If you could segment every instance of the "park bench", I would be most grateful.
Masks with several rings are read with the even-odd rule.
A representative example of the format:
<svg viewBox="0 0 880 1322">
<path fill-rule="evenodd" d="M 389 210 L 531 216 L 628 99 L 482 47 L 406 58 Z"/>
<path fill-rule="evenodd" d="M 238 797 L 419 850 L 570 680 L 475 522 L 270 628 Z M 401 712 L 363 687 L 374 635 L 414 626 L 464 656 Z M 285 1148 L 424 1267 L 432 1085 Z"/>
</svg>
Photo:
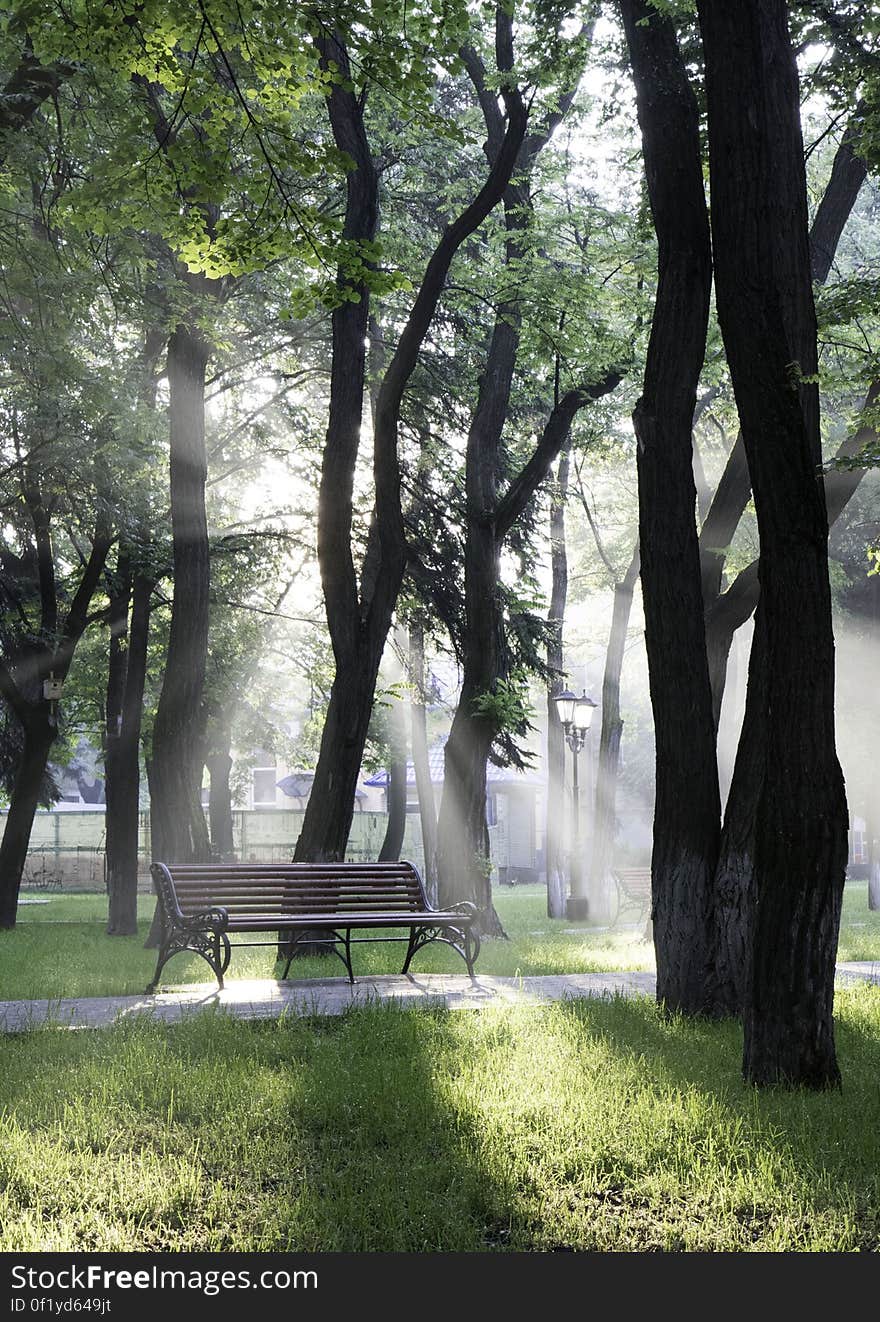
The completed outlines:
<svg viewBox="0 0 880 1322">
<path fill-rule="evenodd" d="M 216 975 L 221 990 L 231 954 L 230 934 L 275 933 L 271 941 L 243 940 L 234 945 L 278 945 L 287 962 L 282 977 L 286 978 L 297 947 L 301 942 L 326 946 L 341 959 L 353 984 L 351 945 L 366 941 L 406 941 L 407 947 L 402 972 L 406 973 L 416 952 L 434 940 L 449 945 L 463 957 L 471 977 L 481 944 L 475 925 L 476 906 L 465 901 L 441 912 L 430 907 L 420 875 L 411 863 L 330 863 L 175 865 L 153 862 L 151 872 L 159 904 L 162 928 L 157 966 L 147 992 L 154 992 L 164 965 L 176 954 L 189 950 L 205 959 Z M 367 930 L 372 935 L 352 938 L 352 931 Z M 403 929 L 403 936 L 388 936 L 389 929 Z"/>
<path fill-rule="evenodd" d="M 651 904 L 651 867 L 636 868 L 616 867 L 611 870 L 616 883 L 619 901 L 615 922 L 623 909 L 637 908 L 638 914 L 636 921 L 639 925 L 650 918 Z"/>
</svg>

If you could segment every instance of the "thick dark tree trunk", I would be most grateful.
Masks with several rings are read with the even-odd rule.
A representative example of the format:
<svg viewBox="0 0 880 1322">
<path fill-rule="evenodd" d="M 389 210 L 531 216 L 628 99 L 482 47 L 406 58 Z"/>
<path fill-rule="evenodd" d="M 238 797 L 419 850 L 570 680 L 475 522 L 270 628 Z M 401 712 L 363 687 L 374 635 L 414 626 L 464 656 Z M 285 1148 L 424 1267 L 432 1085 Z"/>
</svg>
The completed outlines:
<svg viewBox="0 0 880 1322">
<path fill-rule="evenodd" d="M 619 764 L 619 754 L 623 725 L 620 713 L 620 681 L 634 590 L 640 567 L 639 549 L 637 545 L 623 579 L 615 586 L 611 628 L 605 663 L 602 694 L 602 714 L 595 795 L 595 814 L 590 872 L 590 904 L 595 922 L 607 920 L 608 881 L 613 861 L 616 819 L 616 798 Z"/>
<path fill-rule="evenodd" d="M 438 822 L 439 903 L 442 908 L 464 900 L 473 902 L 479 910 L 481 931 L 490 936 L 506 936 L 492 901 L 490 846 L 486 810 L 486 781 L 489 752 L 497 730 L 495 722 L 475 714 L 473 703 L 487 690 L 464 684 L 445 750 L 444 786 Z"/>
<path fill-rule="evenodd" d="M 137 894 L 139 851 L 140 786 L 139 754 L 151 600 L 153 581 L 142 573 L 132 571 L 129 557 L 121 552 L 117 575 L 121 599 L 116 603 L 118 634 L 111 619 L 111 658 L 107 695 L 107 729 L 105 759 L 106 787 L 106 854 L 108 901 L 108 935 L 129 935 L 137 932 Z M 127 646 L 123 646 L 126 626 L 128 634 Z M 130 598 L 130 625 L 127 618 Z"/>
<path fill-rule="evenodd" d="M 564 768 L 565 746 L 564 734 L 554 698 L 565 689 L 563 636 L 568 582 L 567 552 L 565 528 L 565 505 L 569 473 L 570 449 L 567 443 L 561 453 L 554 487 L 551 494 L 550 517 L 551 593 L 548 619 L 547 668 L 551 676 L 547 698 L 547 786 L 545 852 L 548 918 L 565 918 L 566 890 L 564 827 Z"/>
<path fill-rule="evenodd" d="M 734 632 L 754 611 L 758 596 L 757 565 L 749 568 L 721 595 L 721 584 L 727 552 L 752 491 L 742 435 L 738 435 L 700 533 L 700 551 L 709 662 L 716 727 L 720 714 L 726 680 L 727 661 Z M 841 234 L 867 174 L 866 163 L 855 153 L 861 130 L 861 108 L 857 108 L 837 151 L 827 187 L 817 209 L 810 232 L 810 260 L 812 281 L 822 284 L 827 279 Z M 852 481 L 852 474 L 835 474 L 826 479 L 829 524 L 836 518 L 829 483 Z M 855 453 L 842 447 L 840 453 Z"/>
<path fill-rule="evenodd" d="M 34 704 L 23 725 L 24 738 L 21 759 L 11 797 L 0 850 L 0 930 L 15 927 L 19 891 L 35 813 L 38 805 L 50 751 L 57 732 L 50 720 L 49 703 Z"/>
<path fill-rule="evenodd" d="M 201 333 L 190 325 L 178 324 L 168 344 L 168 372 L 170 395 L 170 459 L 174 581 L 172 610 L 166 666 L 153 730 L 151 804 L 153 857 L 167 863 L 190 863 L 209 860 L 210 850 L 208 831 L 201 800 L 201 781 L 204 758 L 205 716 L 202 703 L 208 640 L 210 560 L 205 501 L 206 469 L 204 397 L 206 366 L 211 349 Z"/>
<path fill-rule="evenodd" d="M 363 752 L 368 730 L 380 658 L 361 658 L 356 655 L 354 662 L 343 666 L 339 659 L 324 724 L 318 762 L 321 777 L 316 773 L 301 831 L 295 848 L 294 861 L 343 861 L 350 831 Z"/>
<path fill-rule="evenodd" d="M 492 902 L 490 845 L 486 809 L 487 764 L 492 745 L 501 728 L 489 705 L 500 681 L 507 677 L 506 651 L 499 568 L 500 543 L 493 518 L 498 503 L 497 480 L 500 441 L 507 411 L 520 334 L 519 303 L 503 305 L 495 322 L 467 443 L 466 468 L 465 626 L 463 631 L 462 688 L 445 750 L 444 783 L 438 822 L 439 901 L 442 908 L 467 899 L 478 906 L 482 931 L 490 936 L 505 934 Z M 522 257 L 529 194 L 523 185 L 509 185 L 504 196 L 509 261 Z"/>
<path fill-rule="evenodd" d="M 704 631 L 692 461 L 692 429 L 697 387 L 705 350 L 711 278 L 709 227 L 703 188 L 698 109 L 672 23 L 642 0 L 622 0 L 621 6 L 633 70 L 649 194 L 659 248 L 657 293 L 642 396 L 634 411 L 639 489 L 641 573 L 650 686 L 656 741 L 656 796 L 652 866 L 652 914 L 657 966 L 657 998 L 670 1009 L 690 1014 L 712 1012 L 715 932 L 713 889 L 720 829 L 720 802 Z"/>
<path fill-rule="evenodd" d="M 743 841 L 739 864 L 748 923 L 745 933 L 744 1076 L 752 1084 L 822 1087 L 839 1083 L 832 1020 L 834 965 L 847 852 L 848 815 L 834 738 L 834 658 L 827 562 L 827 518 L 822 484 L 816 479 L 819 445 L 816 343 L 797 76 L 783 0 L 744 0 L 734 9 L 698 0 L 706 63 L 713 229 L 718 313 L 737 402 L 759 526 L 761 595 L 756 621 L 743 733 L 725 823 L 725 834 Z"/>
<path fill-rule="evenodd" d="M 351 547 L 353 477 L 363 416 L 369 303 L 368 286 L 362 281 L 356 286 L 357 300 L 346 300 L 332 313 L 332 349 L 329 417 L 322 464 L 318 513 L 318 559 L 336 666 L 313 785 L 294 855 L 295 861 L 344 860 L 354 810 L 356 790 L 373 702 L 376 680 L 393 607 L 388 606 L 384 631 L 371 629 L 367 611 L 362 611 Z M 353 92 L 336 83 L 326 101 L 337 146 L 351 157 L 356 166 L 348 173 L 345 236 L 351 242 L 372 242 L 378 222 L 378 183 L 364 127 L 362 109 Z M 327 33 L 319 45 L 323 62 L 335 64 L 347 77 L 350 73 L 347 53 L 340 39 Z M 339 270 L 338 281 L 342 287 L 351 284 L 347 271 Z M 385 571 L 397 577 L 397 566 L 387 565 Z"/>
<path fill-rule="evenodd" d="M 411 621 L 409 629 L 410 677 L 412 688 L 411 711 L 411 739 L 414 771 L 418 798 L 424 861 L 424 881 L 429 899 L 435 904 L 437 897 L 437 870 L 436 861 L 437 839 L 437 808 L 430 770 L 425 700 L 426 696 L 426 679 L 424 653 L 424 630 L 420 624 Z"/>
</svg>

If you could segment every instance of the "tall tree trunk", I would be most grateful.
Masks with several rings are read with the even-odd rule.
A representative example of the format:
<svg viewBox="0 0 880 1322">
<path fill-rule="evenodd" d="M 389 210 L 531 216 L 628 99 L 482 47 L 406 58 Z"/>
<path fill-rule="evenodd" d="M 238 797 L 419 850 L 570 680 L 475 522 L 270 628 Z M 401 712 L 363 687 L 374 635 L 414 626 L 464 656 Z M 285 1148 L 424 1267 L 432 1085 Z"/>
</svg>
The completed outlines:
<svg viewBox="0 0 880 1322">
<path fill-rule="evenodd" d="M 105 853 L 108 896 L 107 935 L 131 935 L 137 932 L 137 895 L 139 858 L 140 794 L 140 751 L 150 618 L 155 577 L 147 571 L 152 545 L 150 532 L 143 526 L 135 541 L 120 546 L 116 578 L 116 601 L 111 592 L 110 657 L 107 687 L 105 757 L 106 834 Z M 168 343 L 165 327 L 147 327 L 139 367 L 139 397 L 146 409 L 155 410 L 158 378 L 156 370 Z"/>
<path fill-rule="evenodd" d="M 105 759 L 106 787 L 106 854 L 108 901 L 107 935 L 129 935 L 137 932 L 137 894 L 139 851 L 140 785 L 139 752 L 146 670 L 150 610 L 153 581 L 141 572 L 132 570 L 129 555 L 121 552 L 117 575 L 121 592 L 117 607 L 117 634 L 111 619 L 111 660 L 107 694 L 107 729 Z M 122 629 L 128 632 L 127 646 L 123 647 Z M 130 625 L 128 618 L 129 601 L 131 608 Z M 124 602 L 125 618 L 121 615 Z"/>
<path fill-rule="evenodd" d="M 31 832 L 51 748 L 57 733 L 56 726 L 50 722 L 49 702 L 36 703 L 22 724 L 24 737 L 21 758 L 10 801 L 0 849 L 0 929 L 15 927 L 19 891 L 26 860 Z"/>
<path fill-rule="evenodd" d="M 564 764 L 565 740 L 555 701 L 556 696 L 564 690 L 564 657 L 563 636 L 568 580 L 565 510 L 570 460 L 570 442 L 562 448 L 554 486 L 551 493 L 550 514 L 551 595 L 548 619 L 547 668 L 550 675 L 547 698 L 547 784 L 545 852 L 548 918 L 565 918 L 566 896 L 564 832 Z"/>
<path fill-rule="evenodd" d="M 430 772 L 426 714 L 426 680 L 424 650 L 424 629 L 419 622 L 410 622 L 409 631 L 411 697 L 411 737 L 414 771 L 418 798 L 424 861 L 424 881 L 430 902 L 437 903 L 437 876 L 436 861 L 437 839 L 437 811 L 434 790 Z"/>
<path fill-rule="evenodd" d="M 499 683 L 507 677 L 506 650 L 499 570 L 500 543 L 493 518 L 498 503 L 497 480 L 500 441 L 507 413 L 519 342 L 521 318 L 519 301 L 502 304 L 493 326 L 477 402 L 468 435 L 466 453 L 465 623 L 462 644 L 462 687 L 444 754 L 444 782 L 438 821 L 438 866 L 440 907 L 467 900 L 477 905 L 483 934 L 506 935 L 492 903 L 490 846 L 486 809 L 487 764 L 492 745 L 502 726 L 491 705 Z M 524 258 L 524 232 L 528 226 L 529 202 L 527 185 L 510 183 L 504 193 L 508 262 Z M 533 158 L 526 143 L 520 168 L 530 168 Z"/>
<path fill-rule="evenodd" d="M 319 495 L 318 556 L 336 669 L 313 785 L 295 852 L 296 859 L 343 858 L 354 809 L 354 797 L 373 701 L 378 670 L 405 568 L 406 548 L 401 506 L 398 431 L 402 398 L 438 304 L 454 254 L 500 200 L 508 183 L 526 127 L 526 110 L 519 91 L 506 87 L 502 91 L 509 115 L 501 147 L 481 191 L 446 229 L 430 259 L 410 313 L 376 396 L 374 430 L 375 515 L 359 589 L 351 553 L 352 489 L 364 401 L 365 340 L 368 323 L 368 288 L 341 269 L 338 280 L 357 295 L 334 310 L 330 408 Z M 363 122 L 363 107 L 348 84 L 335 82 L 327 101 L 335 142 L 356 164 L 348 174 L 345 237 L 355 242 L 371 242 L 378 221 L 377 182 Z M 350 72 L 346 51 L 339 38 L 327 33 L 318 40 L 323 60 Z M 512 44 L 511 16 L 499 9 L 498 26 Z"/>
<path fill-rule="evenodd" d="M 641 0 L 622 0 L 621 6 L 633 70 L 650 201 L 658 242 L 658 285 L 642 395 L 634 411 L 639 491 L 639 532 L 646 643 L 656 743 L 656 796 L 652 866 L 652 914 L 657 966 L 657 998 L 670 1009 L 692 1014 L 711 1011 L 715 932 L 713 888 L 720 829 L 720 805 L 702 603 L 693 478 L 692 430 L 697 388 L 705 350 L 711 278 L 709 227 L 703 188 L 698 109 L 671 21 Z"/>
<path fill-rule="evenodd" d="M 620 714 L 620 680 L 635 584 L 639 575 L 640 559 L 638 544 L 623 579 L 615 586 L 611 628 L 605 663 L 602 694 L 602 714 L 595 794 L 595 814 L 590 872 L 590 904 L 595 922 L 607 921 L 608 883 L 613 860 L 616 818 L 616 798 L 619 764 L 619 754 L 623 723 Z"/>
<path fill-rule="evenodd" d="M 208 814 L 210 830 L 211 851 L 214 858 L 223 861 L 231 861 L 234 857 L 232 798 L 230 779 L 233 762 L 231 754 L 232 728 L 227 724 L 221 724 L 206 760 L 206 765 L 210 779 Z"/>
<path fill-rule="evenodd" d="M 388 818 L 386 830 L 378 856 L 378 861 L 399 861 L 405 833 L 407 796 L 406 787 L 407 760 L 405 747 L 402 757 L 399 753 L 392 757 L 390 764 L 387 790 L 388 802 Z"/>
<path fill-rule="evenodd" d="M 378 856 L 378 861 L 399 861 L 405 834 L 407 810 L 407 759 L 408 747 L 406 713 L 402 697 L 396 694 L 392 697 L 389 714 L 390 744 L 389 774 L 387 787 L 388 815 L 385 834 Z M 394 627 L 396 648 L 395 661 L 396 678 L 398 682 L 403 681 L 403 670 L 398 658 L 406 655 L 408 643 L 401 629 Z"/>
<path fill-rule="evenodd" d="M 498 548 L 493 527 L 477 527 L 469 526 L 465 580 L 467 622 L 462 688 L 445 750 L 444 784 L 438 822 L 438 857 L 440 907 L 467 900 L 477 904 L 482 932 L 498 936 L 505 934 L 492 902 L 490 845 L 486 812 L 487 763 L 492 744 L 501 726 L 487 705 L 505 673 L 502 613 L 499 601 Z"/>
<path fill-rule="evenodd" d="M 760 592 L 757 560 L 740 572 L 729 587 L 715 601 L 706 612 L 706 634 L 713 694 L 713 708 L 717 727 L 726 681 L 727 662 L 734 634 L 750 617 L 756 608 Z M 825 499 L 829 527 L 837 520 L 864 476 L 866 469 L 845 468 L 826 472 L 824 479 Z M 834 458 L 849 459 L 861 453 L 866 446 L 876 443 L 877 431 L 870 421 L 866 421 L 839 445 Z M 870 386 L 863 405 L 863 414 L 870 418 L 880 396 L 880 379 L 875 379 Z"/>
<path fill-rule="evenodd" d="M 880 827 L 873 811 L 866 822 L 866 835 L 868 843 L 868 906 L 870 910 L 875 911 L 880 910 Z"/>
<path fill-rule="evenodd" d="M 154 723 L 152 755 L 153 769 L 151 809 L 153 857 L 167 863 L 192 863 L 210 858 L 208 830 L 201 802 L 201 780 L 204 761 L 205 716 L 202 703 L 208 641 L 210 561 L 205 502 L 206 466 L 204 401 L 206 367 L 211 348 L 196 327 L 180 323 L 168 340 L 171 500 L 174 582 L 170 630 L 164 677 Z"/>
<path fill-rule="evenodd" d="M 355 285 L 356 299 L 343 300 L 332 313 L 332 348 L 329 416 L 322 463 L 318 509 L 318 561 L 336 666 L 313 784 L 293 857 L 298 861 L 343 860 L 345 855 L 379 667 L 391 614 L 389 608 L 386 632 L 370 630 L 367 609 L 362 609 L 351 548 L 353 479 L 363 415 L 370 291 L 364 279 Z M 371 243 L 378 224 L 378 183 L 363 122 L 363 110 L 352 90 L 336 83 L 326 101 L 336 145 L 353 159 L 355 167 L 348 174 L 344 237 L 351 243 Z M 327 33 L 318 44 L 323 64 L 334 64 L 346 77 L 351 76 L 347 53 L 340 36 Z M 352 284 L 348 272 L 341 268 L 336 279 L 341 288 Z M 381 425 L 377 415 L 373 433 Z"/>
<path fill-rule="evenodd" d="M 733 584 L 733 597 L 721 592 L 722 577 L 729 547 L 751 493 L 751 487 L 745 450 L 740 433 L 731 452 L 700 534 L 701 567 L 713 707 L 717 728 L 726 680 L 726 666 L 734 631 L 752 614 L 757 602 L 758 589 L 756 567 Z M 827 279 L 843 229 L 867 174 L 866 162 L 857 155 L 858 140 L 862 132 L 862 104 L 854 112 L 836 153 L 830 178 L 815 214 L 810 233 L 810 263 L 812 281 L 822 284 Z M 834 519 L 829 498 L 829 523 Z"/>
<path fill-rule="evenodd" d="M 62 622 L 59 617 L 49 511 L 44 503 L 36 470 L 26 475 L 23 488 L 25 502 L 34 525 L 37 568 L 41 606 L 41 641 L 32 638 L 10 662 L 0 657 L 0 695 L 20 724 L 23 736 L 21 761 L 12 793 L 0 853 L 0 928 L 15 927 L 19 891 L 30 835 L 51 747 L 56 735 L 57 710 L 44 696 L 43 683 L 50 676 L 63 684 L 87 622 L 89 607 L 102 574 L 112 538 L 103 513 L 98 514 L 89 555 Z"/>
<path fill-rule="evenodd" d="M 816 480 L 819 446 L 816 331 L 812 292 L 797 73 L 783 0 L 745 0 L 733 9 L 698 0 L 705 53 L 717 307 L 741 423 L 759 527 L 761 595 L 756 620 L 743 731 L 725 822 L 725 833 L 738 835 L 749 925 L 745 934 L 744 1077 L 753 1084 L 825 1087 L 839 1082 L 832 1019 L 834 966 L 847 853 L 848 814 L 834 737 L 834 658 L 827 562 L 827 517 L 822 484 Z M 738 808 L 748 796 L 752 823 L 740 817 Z M 751 781 L 747 797 L 741 790 L 745 773 Z"/>
<path fill-rule="evenodd" d="M 500 684 L 508 679 L 508 661 L 499 568 L 500 554 L 506 537 L 566 441 L 574 412 L 591 397 L 585 392 L 571 392 L 560 401 L 557 388 L 555 406 L 541 440 L 529 460 L 499 499 L 501 445 L 519 346 L 521 323 L 521 300 L 512 297 L 499 303 L 466 445 L 465 623 L 462 647 L 462 689 L 445 751 L 445 777 L 439 817 L 438 872 L 441 905 L 468 899 L 478 906 L 483 933 L 502 936 L 503 928 L 492 904 L 488 828 L 486 816 L 486 768 L 492 744 L 504 728 L 498 701 Z M 518 153 L 515 178 L 504 188 L 507 266 L 511 271 L 528 259 L 531 218 L 530 177 L 537 158 L 570 105 L 573 93 L 568 92 L 542 128 L 527 135 Z M 497 161 L 503 148 L 497 98 L 487 89 L 484 69 L 472 51 L 463 55 L 483 109 L 488 137 L 486 152 Z M 500 68 L 513 64 L 513 44 L 508 19 L 499 11 L 496 33 Z"/>
</svg>

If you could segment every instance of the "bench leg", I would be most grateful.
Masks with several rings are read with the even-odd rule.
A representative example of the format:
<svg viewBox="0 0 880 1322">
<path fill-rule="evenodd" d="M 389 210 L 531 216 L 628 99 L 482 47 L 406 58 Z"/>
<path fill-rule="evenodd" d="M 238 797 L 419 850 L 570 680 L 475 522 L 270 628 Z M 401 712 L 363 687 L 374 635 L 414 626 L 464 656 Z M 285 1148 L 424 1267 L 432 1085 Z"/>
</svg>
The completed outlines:
<svg viewBox="0 0 880 1322">
<path fill-rule="evenodd" d="M 332 932 L 335 941 L 327 943 L 330 947 L 331 952 L 336 954 L 343 963 L 346 969 L 350 983 L 355 983 L 351 960 L 351 929 L 344 929 L 345 933 L 344 938 L 336 932 Z M 286 947 L 286 963 L 281 979 L 286 981 L 296 947 L 301 939 L 310 939 L 308 931 L 299 933 L 293 933 L 290 941 Z"/>
<path fill-rule="evenodd" d="M 153 977 L 145 990 L 145 994 L 150 995 L 155 992 L 161 972 L 171 953 L 160 948 L 156 966 Z"/>
<path fill-rule="evenodd" d="M 342 958 L 348 973 L 349 982 L 353 985 L 355 981 L 351 960 L 351 928 L 345 929 L 345 938 L 343 944 L 344 954 Z"/>
<path fill-rule="evenodd" d="M 418 935 L 418 929 L 412 928 L 410 931 L 408 946 L 402 970 L 402 975 L 407 974 L 413 957 L 419 948 L 417 937 Z"/>
<path fill-rule="evenodd" d="M 172 933 L 170 938 L 160 949 L 155 972 L 145 994 L 154 994 L 161 972 L 167 962 L 176 954 L 188 952 L 201 956 L 209 965 L 217 978 L 219 991 L 224 989 L 223 974 L 228 966 L 231 954 L 231 948 L 227 935 L 223 932 L 189 934 L 185 936 Z"/>
<path fill-rule="evenodd" d="M 469 975 L 473 981 L 475 977 L 474 964 L 479 954 L 481 945 L 479 933 L 468 928 L 464 931 L 464 955 Z"/>
</svg>

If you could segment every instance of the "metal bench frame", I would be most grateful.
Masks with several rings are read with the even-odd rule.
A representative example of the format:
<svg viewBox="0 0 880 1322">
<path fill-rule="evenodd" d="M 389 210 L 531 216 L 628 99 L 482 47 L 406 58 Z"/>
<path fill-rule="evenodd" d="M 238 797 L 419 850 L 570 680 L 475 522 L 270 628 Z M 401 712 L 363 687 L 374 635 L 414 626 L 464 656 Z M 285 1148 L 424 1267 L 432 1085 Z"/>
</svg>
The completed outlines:
<svg viewBox="0 0 880 1322">
<path fill-rule="evenodd" d="M 222 990 L 233 946 L 280 946 L 286 962 L 282 979 L 286 979 L 297 947 L 301 942 L 328 947 L 344 964 L 351 984 L 355 982 L 351 956 L 351 945 L 367 942 L 407 942 L 402 974 L 406 974 L 417 951 L 434 941 L 448 945 L 462 957 L 472 978 L 480 947 L 476 906 L 465 900 L 443 911 L 431 909 L 419 871 L 410 863 L 379 864 L 331 863 L 272 865 L 235 864 L 171 866 L 155 861 L 150 867 L 163 924 L 156 968 L 146 994 L 154 993 L 164 966 L 174 955 L 188 951 L 199 955 L 210 965 Z M 363 892 L 365 908 L 361 911 L 333 905 L 333 888 L 342 893 L 339 883 Z M 264 898 L 268 884 L 285 892 L 270 914 L 253 914 L 254 903 Z M 297 891 L 313 891 L 326 886 L 325 907 L 310 911 L 297 901 Z M 408 935 L 352 937 L 352 930 L 408 928 Z M 273 941 L 230 941 L 229 933 L 257 933 L 275 932 Z M 404 886 L 409 909 L 400 908 L 400 897 L 387 894 L 389 885 Z M 239 897 L 252 881 L 255 900 L 247 903 Z M 186 901 L 195 892 L 202 907 L 193 907 Z M 239 892 L 235 898 L 223 897 L 233 884 Z"/>
<path fill-rule="evenodd" d="M 616 925 L 622 910 L 634 906 L 639 906 L 638 924 L 650 919 L 652 898 L 651 889 L 651 868 L 632 868 L 616 867 L 611 869 L 617 890 L 617 906 L 612 925 Z"/>
</svg>

